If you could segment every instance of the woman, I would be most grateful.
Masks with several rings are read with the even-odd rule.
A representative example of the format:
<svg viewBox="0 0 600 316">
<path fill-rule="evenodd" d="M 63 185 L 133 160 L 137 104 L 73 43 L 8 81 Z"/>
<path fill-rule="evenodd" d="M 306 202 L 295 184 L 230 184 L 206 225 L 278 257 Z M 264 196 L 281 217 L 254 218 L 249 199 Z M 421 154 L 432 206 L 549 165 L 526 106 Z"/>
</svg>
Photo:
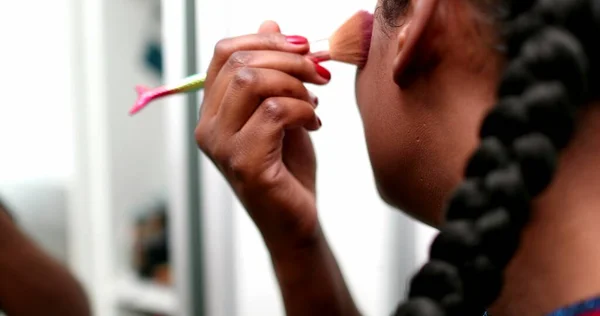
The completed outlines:
<svg viewBox="0 0 600 316">
<path fill-rule="evenodd" d="M 600 0 L 379 0 L 368 61 L 357 73 L 356 94 L 370 156 L 380 195 L 390 204 L 442 230 L 431 247 L 431 259 L 410 282 L 409 300 L 400 305 L 395 315 L 482 315 L 486 308 L 491 316 L 518 315 L 543 315 L 567 306 L 582 313 L 594 300 L 580 306 L 572 305 L 600 294 L 600 252 L 598 246 L 600 212 L 595 211 L 600 203 L 600 142 L 600 107 L 595 106 L 599 51 L 594 36 L 600 24 Z M 261 232 L 271 255 L 288 315 L 359 315 L 318 222 L 315 192 L 315 158 L 307 131 L 317 130 L 322 124 L 314 112 L 318 100 L 309 94 L 301 83 L 327 84 L 331 76 L 327 70 L 303 56 L 310 48 L 303 37 L 281 35 L 277 25 L 266 21 L 259 33 L 220 41 L 211 64 L 196 135 L 200 148 L 211 158 L 225 176 Z"/>
</svg>

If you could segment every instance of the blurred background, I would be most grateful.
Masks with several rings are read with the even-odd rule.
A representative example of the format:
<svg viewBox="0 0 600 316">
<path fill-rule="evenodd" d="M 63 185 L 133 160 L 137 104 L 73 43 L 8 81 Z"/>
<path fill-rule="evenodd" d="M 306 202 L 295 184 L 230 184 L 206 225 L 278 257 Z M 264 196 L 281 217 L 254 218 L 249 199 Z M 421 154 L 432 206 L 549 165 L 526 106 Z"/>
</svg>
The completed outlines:
<svg viewBox="0 0 600 316">
<path fill-rule="evenodd" d="M 190 316 L 284 315 L 283 307 L 265 248 L 256 229 L 214 167 L 197 150 L 192 136 L 201 94 L 174 97 L 155 104 L 132 119 L 126 112 L 135 100 L 134 85 L 154 86 L 206 70 L 215 44 L 220 38 L 254 32 L 265 18 L 278 21 L 286 34 L 299 34 L 315 40 L 326 37 L 357 9 L 373 10 L 376 0 L 321 1 L 261 0 L 21 0 L 0 2 L 0 87 L 3 99 L 0 105 L 0 196 L 10 208 L 19 226 L 53 256 L 68 266 L 83 283 L 93 303 L 95 316 L 149 315 Z M 320 217 L 355 299 L 365 315 L 387 315 L 403 294 L 409 276 L 423 259 L 433 231 L 389 208 L 378 197 L 372 177 L 353 91 L 354 67 L 330 63 L 333 79 L 327 87 L 310 87 L 320 98 L 319 114 L 325 126 L 313 136 L 319 163 L 318 180 Z"/>
</svg>

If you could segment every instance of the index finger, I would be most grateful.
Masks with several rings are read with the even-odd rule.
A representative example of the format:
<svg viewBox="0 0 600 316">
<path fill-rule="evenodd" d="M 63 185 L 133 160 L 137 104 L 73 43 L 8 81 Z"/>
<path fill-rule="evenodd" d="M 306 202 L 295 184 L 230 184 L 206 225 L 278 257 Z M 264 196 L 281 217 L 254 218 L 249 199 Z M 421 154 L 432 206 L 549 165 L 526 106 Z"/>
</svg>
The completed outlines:
<svg viewBox="0 0 600 316">
<path fill-rule="evenodd" d="M 239 51 L 268 50 L 275 50 L 299 54 L 303 55 L 309 52 L 309 44 L 306 38 L 299 36 L 286 36 L 280 33 L 271 33 L 251 34 L 232 38 L 224 39 L 220 41 L 216 44 L 213 58 L 207 70 L 207 81 L 205 84 L 205 91 L 209 91 L 213 81 L 216 76 L 225 63 L 234 52 Z"/>
</svg>

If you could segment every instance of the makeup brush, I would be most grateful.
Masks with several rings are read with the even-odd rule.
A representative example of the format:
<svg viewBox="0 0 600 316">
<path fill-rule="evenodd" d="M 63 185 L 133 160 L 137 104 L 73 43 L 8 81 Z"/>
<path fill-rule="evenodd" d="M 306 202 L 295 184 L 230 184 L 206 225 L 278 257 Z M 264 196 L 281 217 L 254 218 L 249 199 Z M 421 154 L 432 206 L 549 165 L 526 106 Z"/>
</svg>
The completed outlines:
<svg viewBox="0 0 600 316">
<path fill-rule="evenodd" d="M 366 11 L 358 11 L 337 29 L 331 37 L 310 44 L 312 53 L 308 54 L 318 62 L 332 60 L 354 65 L 361 67 L 365 64 L 369 53 L 373 24 L 373 14 Z"/>
<path fill-rule="evenodd" d="M 373 15 L 366 11 L 358 11 L 344 23 L 327 39 L 311 42 L 311 52 L 307 56 L 311 57 L 315 62 L 322 62 L 332 60 L 355 65 L 360 67 L 364 65 L 368 56 L 371 38 L 373 21 Z M 175 94 L 195 91 L 204 88 L 204 84 L 206 79 L 206 74 L 196 74 L 181 80 L 180 82 L 151 89 L 143 86 L 137 86 L 136 89 L 138 96 L 135 105 L 130 109 L 129 114 L 134 115 L 145 107 L 154 100 L 171 95 Z"/>
</svg>

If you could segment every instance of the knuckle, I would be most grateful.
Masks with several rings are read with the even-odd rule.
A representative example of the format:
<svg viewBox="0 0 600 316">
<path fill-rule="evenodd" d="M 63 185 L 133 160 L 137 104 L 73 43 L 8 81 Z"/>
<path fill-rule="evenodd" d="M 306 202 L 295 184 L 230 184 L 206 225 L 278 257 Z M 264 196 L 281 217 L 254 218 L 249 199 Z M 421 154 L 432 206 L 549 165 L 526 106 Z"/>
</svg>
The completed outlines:
<svg viewBox="0 0 600 316">
<path fill-rule="evenodd" d="M 264 187 L 272 187 L 277 185 L 275 184 L 281 183 L 281 179 L 284 174 L 284 170 L 283 165 L 279 164 L 274 164 L 269 167 L 264 169 L 261 173 L 256 176 L 256 182 Z"/>
<path fill-rule="evenodd" d="M 219 142 L 218 144 L 215 144 L 213 149 L 211 155 L 210 155 L 217 164 L 228 168 L 229 165 L 231 160 L 231 153 L 229 149 L 223 143 Z"/>
<path fill-rule="evenodd" d="M 228 60 L 228 66 L 233 69 L 241 68 L 249 65 L 252 59 L 252 55 L 250 52 L 244 51 L 237 51 L 232 53 Z"/>
<path fill-rule="evenodd" d="M 222 57 L 225 56 L 229 56 L 232 52 L 232 40 L 229 38 L 225 38 L 227 39 L 222 39 L 217 42 L 214 48 L 214 56 L 218 56 Z"/>
<path fill-rule="evenodd" d="M 256 70 L 246 67 L 242 67 L 235 73 L 232 79 L 232 83 L 234 87 L 241 89 L 247 88 L 256 85 L 259 79 L 259 76 Z"/>
<path fill-rule="evenodd" d="M 249 181 L 251 175 L 252 169 L 248 161 L 245 157 L 238 155 L 234 155 L 229 157 L 227 167 L 229 173 L 231 177 L 234 181 L 243 183 Z"/>
<path fill-rule="evenodd" d="M 204 128 L 200 125 L 198 125 L 195 129 L 194 133 L 196 142 L 201 151 L 206 152 L 208 148 L 208 144 L 206 138 L 206 133 L 205 128 Z"/>
<path fill-rule="evenodd" d="M 273 48 L 279 48 L 283 47 L 285 42 L 285 36 L 279 33 L 269 33 L 262 37 L 263 43 L 265 46 Z"/>
<path fill-rule="evenodd" d="M 222 147 L 223 142 L 219 141 L 218 134 L 215 130 L 215 124 L 214 119 L 201 119 L 196 127 L 194 131 L 195 140 L 200 150 L 214 162 L 218 162 L 222 160 L 220 156 L 225 154 Z"/>
<path fill-rule="evenodd" d="M 287 110 L 284 104 L 279 100 L 275 98 L 269 98 L 264 101 L 262 106 L 264 114 L 267 120 L 273 122 L 279 122 L 283 120 L 287 114 Z"/>
<path fill-rule="evenodd" d="M 302 82 L 298 80 L 294 80 L 289 87 L 286 88 L 287 92 L 289 92 L 291 96 L 308 101 L 310 101 L 308 89 L 306 87 Z"/>
<path fill-rule="evenodd" d="M 298 90 L 297 87 L 284 86 L 286 87 L 282 87 L 281 93 L 283 94 L 281 95 L 292 97 L 299 95 L 301 94 L 298 92 L 302 90 Z"/>
<path fill-rule="evenodd" d="M 201 119 L 198 123 L 194 131 L 195 140 L 200 150 L 206 154 L 210 156 L 211 136 L 210 129 L 207 122 L 205 120 Z"/>
<path fill-rule="evenodd" d="M 294 65 L 294 68 L 298 69 L 305 72 L 309 74 L 313 72 L 315 68 L 314 63 L 308 60 L 305 56 L 297 54 L 293 54 L 292 57 L 292 61 Z"/>
</svg>

